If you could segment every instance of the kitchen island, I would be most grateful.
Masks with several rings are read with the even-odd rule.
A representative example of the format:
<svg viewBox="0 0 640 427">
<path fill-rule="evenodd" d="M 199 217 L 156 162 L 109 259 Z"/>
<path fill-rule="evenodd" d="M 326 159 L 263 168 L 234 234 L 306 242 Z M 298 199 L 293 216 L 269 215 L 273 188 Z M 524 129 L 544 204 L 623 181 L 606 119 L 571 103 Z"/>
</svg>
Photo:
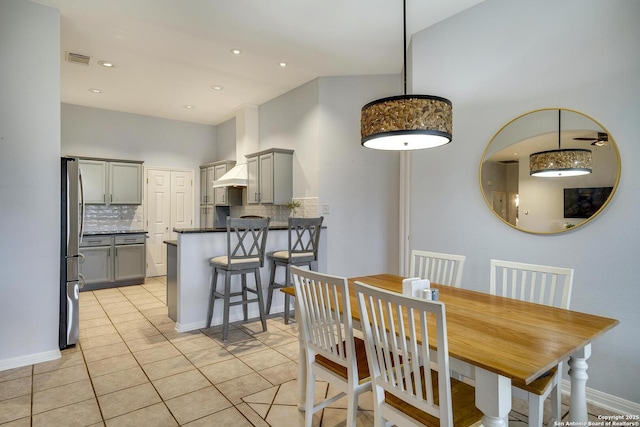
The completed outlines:
<svg viewBox="0 0 640 427">
<path fill-rule="evenodd" d="M 167 293 L 167 302 L 170 314 L 176 322 L 176 331 L 184 332 L 206 327 L 208 304 L 211 284 L 212 272 L 208 260 L 212 257 L 226 254 L 226 228 L 177 228 L 173 230 L 179 235 L 177 241 L 166 241 L 168 254 L 167 261 L 167 271 L 175 273 L 175 279 L 167 277 L 168 284 L 173 280 L 172 285 L 175 289 Z M 286 225 L 271 225 L 267 236 L 266 253 L 273 251 L 286 249 L 288 245 L 288 229 Z M 318 271 L 327 271 L 327 229 L 323 227 L 321 233 L 318 254 Z M 260 270 L 262 290 L 266 300 L 270 270 L 270 266 L 265 256 L 265 264 Z M 284 295 L 277 290 L 273 296 L 271 313 L 283 312 L 284 307 Z M 222 303 L 217 303 L 214 307 L 212 326 L 222 324 Z M 230 321 L 243 320 L 242 305 L 230 307 Z M 258 305 L 254 303 L 248 305 L 248 318 L 259 318 Z M 240 276 L 232 277 L 232 289 L 240 288 Z M 276 281 L 283 282 L 284 269 L 278 269 Z M 250 274 L 247 279 L 249 286 L 253 287 L 254 279 Z M 218 282 L 220 287 L 220 276 Z"/>
</svg>

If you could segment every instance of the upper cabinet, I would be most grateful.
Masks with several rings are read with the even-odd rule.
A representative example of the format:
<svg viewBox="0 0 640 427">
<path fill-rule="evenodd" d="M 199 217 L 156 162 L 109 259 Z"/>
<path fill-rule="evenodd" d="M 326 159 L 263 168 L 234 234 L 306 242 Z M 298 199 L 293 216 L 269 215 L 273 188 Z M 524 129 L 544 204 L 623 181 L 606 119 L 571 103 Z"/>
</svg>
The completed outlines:
<svg viewBox="0 0 640 427">
<path fill-rule="evenodd" d="M 235 165 L 235 161 L 226 160 L 224 161 L 219 161 L 200 166 L 200 181 L 201 185 L 200 194 L 200 205 L 217 205 L 221 206 L 238 205 L 242 204 L 242 194 L 241 189 L 228 188 L 228 187 L 213 188 L 213 183 L 220 178 Z"/>
<path fill-rule="evenodd" d="M 247 156 L 247 169 L 248 173 L 247 192 L 247 203 L 251 204 L 255 204 L 259 203 L 280 205 L 285 204 L 292 198 L 293 190 L 293 150 L 275 149 L 271 149 L 256 153 Z"/>
<path fill-rule="evenodd" d="M 92 159 L 80 159 L 79 163 L 82 176 L 84 200 L 88 204 L 112 204 L 135 205 L 142 204 L 142 162 L 135 162 L 115 161 Z"/>
<path fill-rule="evenodd" d="M 214 188 L 214 205 L 225 205 L 229 204 L 228 195 L 228 188 L 224 187 Z M 214 165 L 214 182 L 220 178 L 229 170 L 235 165 L 235 162 L 225 162 L 225 163 Z"/>
<path fill-rule="evenodd" d="M 106 203 L 107 189 L 107 169 L 105 161 L 91 160 L 79 160 L 79 165 L 81 173 L 84 198 L 84 202 L 88 204 L 102 204 Z"/>
<path fill-rule="evenodd" d="M 200 204 L 203 205 L 209 204 L 213 204 L 214 199 L 213 182 L 215 179 L 215 167 L 211 165 L 204 165 L 200 167 Z"/>
<path fill-rule="evenodd" d="M 129 163 L 109 162 L 109 172 L 110 204 L 123 204 L 134 205 L 142 203 L 142 165 L 138 163 Z"/>
</svg>

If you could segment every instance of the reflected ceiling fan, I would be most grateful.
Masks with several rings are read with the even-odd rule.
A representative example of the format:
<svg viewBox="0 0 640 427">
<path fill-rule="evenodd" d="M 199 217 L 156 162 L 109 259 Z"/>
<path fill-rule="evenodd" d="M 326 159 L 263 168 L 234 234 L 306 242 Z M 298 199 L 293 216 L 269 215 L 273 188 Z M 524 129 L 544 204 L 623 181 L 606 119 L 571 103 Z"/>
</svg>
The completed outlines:
<svg viewBox="0 0 640 427">
<path fill-rule="evenodd" d="M 607 133 L 603 132 L 597 132 L 597 136 L 595 137 L 579 137 L 573 138 L 573 140 L 582 141 L 591 141 L 591 145 L 600 147 L 606 145 L 609 139 Z"/>
</svg>

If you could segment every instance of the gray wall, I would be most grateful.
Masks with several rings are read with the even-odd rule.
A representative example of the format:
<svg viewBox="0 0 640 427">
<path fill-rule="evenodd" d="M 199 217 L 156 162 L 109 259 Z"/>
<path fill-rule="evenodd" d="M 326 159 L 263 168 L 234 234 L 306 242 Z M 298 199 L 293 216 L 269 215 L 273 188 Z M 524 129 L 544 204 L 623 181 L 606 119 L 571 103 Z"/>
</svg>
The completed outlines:
<svg viewBox="0 0 640 427">
<path fill-rule="evenodd" d="M 399 272 L 399 157 L 398 153 L 366 149 L 360 145 L 360 109 L 367 103 L 376 99 L 401 93 L 401 80 L 398 75 L 334 77 L 320 79 L 320 111 L 318 180 L 319 184 L 319 205 L 329 204 L 331 213 L 325 216 L 329 231 L 329 268 L 331 273 L 350 277 L 370 274 Z"/>
<path fill-rule="evenodd" d="M 401 89 L 399 76 L 360 76 L 355 77 L 325 77 L 314 80 L 266 103 L 259 107 L 260 132 L 260 150 L 274 147 L 294 149 L 294 197 L 318 197 L 319 212 L 322 216 L 322 205 L 329 204 L 330 214 L 324 214 L 328 233 L 328 271 L 333 274 L 349 276 L 398 271 L 398 212 L 399 154 L 365 149 L 360 144 L 360 107 L 374 99 L 395 94 Z"/>
<path fill-rule="evenodd" d="M 236 122 L 235 117 L 216 126 L 216 152 L 217 160 L 236 160 Z"/>
<path fill-rule="evenodd" d="M 1 0 L 0 5 L 0 113 L 0 237 L 0 337 L 0 371 L 17 363 L 24 363 L 24 357 L 33 362 L 56 358 L 59 354 L 58 347 L 60 220 L 60 66 L 59 14 L 57 10 L 21 0 Z"/>
<path fill-rule="evenodd" d="M 452 100 L 454 108 L 454 140 L 448 146 L 413 154 L 413 182 L 432 183 L 413 187 L 411 247 L 437 251 L 466 254 L 467 258 L 462 286 L 488 292 L 489 260 L 494 258 L 575 268 L 572 309 L 619 319 L 621 324 L 595 341 L 589 364 L 588 387 L 635 402 L 640 402 L 640 389 L 637 385 L 640 348 L 640 292 L 636 268 L 640 228 L 635 225 L 640 207 L 640 169 L 635 166 L 640 154 L 640 57 L 638 53 L 640 2 L 632 0 L 579 0 L 524 2 L 488 0 L 414 36 L 412 56 L 414 92 L 441 95 Z M 483 150 L 494 133 L 505 123 L 524 112 L 546 107 L 575 109 L 594 118 L 610 131 L 620 150 L 622 165 L 620 185 L 612 201 L 600 216 L 581 228 L 558 235 L 532 235 L 517 231 L 500 222 L 487 208 L 479 191 L 478 168 Z"/>
<path fill-rule="evenodd" d="M 68 104 L 62 104 L 62 154 L 70 155 L 145 161 L 145 166 L 197 169 L 199 165 L 216 160 L 216 127 L 191 123 Z"/>
</svg>

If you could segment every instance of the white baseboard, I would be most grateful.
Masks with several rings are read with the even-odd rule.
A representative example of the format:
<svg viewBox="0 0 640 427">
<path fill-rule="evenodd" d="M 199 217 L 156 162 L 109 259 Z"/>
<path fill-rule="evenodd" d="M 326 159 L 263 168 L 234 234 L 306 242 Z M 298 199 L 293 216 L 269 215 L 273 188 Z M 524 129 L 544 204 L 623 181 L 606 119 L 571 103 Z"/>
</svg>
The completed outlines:
<svg viewBox="0 0 640 427">
<path fill-rule="evenodd" d="M 176 322 L 176 332 L 189 332 L 198 329 L 202 329 L 206 327 L 206 320 L 201 320 L 196 322 L 184 323 Z M 238 311 L 230 315 L 230 323 L 244 320 L 243 319 L 242 311 Z M 256 319 L 260 317 L 257 308 L 250 308 L 248 312 L 248 319 Z M 271 308 L 271 314 L 283 313 L 284 309 L 284 305 L 277 306 L 273 305 Z M 221 320 L 214 316 L 214 320 L 211 326 L 217 326 L 221 324 Z M 291 312 L 293 315 L 293 310 Z"/>
<path fill-rule="evenodd" d="M 21 367 L 54 360 L 60 358 L 61 354 L 59 348 L 54 350 L 39 353 L 31 354 L 14 358 L 0 360 L 0 371 L 17 368 Z"/>
<path fill-rule="evenodd" d="M 640 403 L 633 402 L 628 400 L 587 387 L 586 390 L 586 398 L 587 402 L 620 415 L 635 415 L 640 414 Z M 561 385 L 562 393 L 569 395 L 571 389 L 569 380 L 561 379 Z"/>
</svg>

